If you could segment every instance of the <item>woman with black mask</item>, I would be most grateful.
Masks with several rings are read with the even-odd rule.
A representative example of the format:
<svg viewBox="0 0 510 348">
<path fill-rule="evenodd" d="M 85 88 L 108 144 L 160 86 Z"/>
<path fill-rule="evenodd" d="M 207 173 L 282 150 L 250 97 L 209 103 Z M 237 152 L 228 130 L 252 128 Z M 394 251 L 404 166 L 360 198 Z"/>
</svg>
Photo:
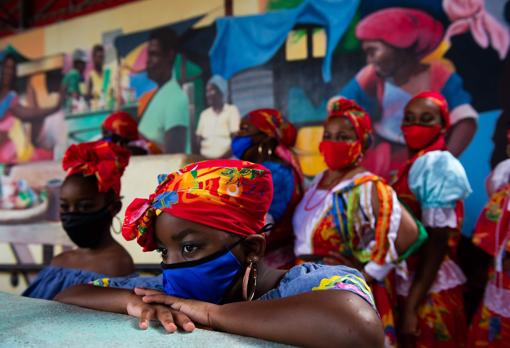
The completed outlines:
<svg viewBox="0 0 510 348">
<path fill-rule="evenodd" d="M 114 216 L 121 210 L 122 205 L 120 199 L 120 179 L 129 161 L 129 152 L 116 144 L 104 141 L 76 144 L 68 148 L 63 159 L 63 169 L 69 171 L 61 189 L 61 207 L 60 212 L 62 225 L 69 237 L 79 248 L 64 252 L 54 257 L 50 265 L 42 270 L 36 279 L 23 294 L 28 297 L 50 299 L 67 287 L 79 284 L 85 284 L 93 280 L 108 277 L 119 277 L 128 276 L 134 272 L 134 265 L 131 257 L 125 249 L 113 238 L 110 232 Z"/>
</svg>

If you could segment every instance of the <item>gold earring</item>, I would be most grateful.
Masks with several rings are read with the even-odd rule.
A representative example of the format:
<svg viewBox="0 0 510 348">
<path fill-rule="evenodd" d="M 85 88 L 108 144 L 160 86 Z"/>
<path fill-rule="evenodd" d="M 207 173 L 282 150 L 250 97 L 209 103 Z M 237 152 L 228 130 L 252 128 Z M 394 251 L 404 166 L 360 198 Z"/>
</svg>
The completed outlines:
<svg viewBox="0 0 510 348">
<path fill-rule="evenodd" d="M 112 221 L 112 225 L 111 228 L 114 234 L 120 235 L 119 234 L 121 233 L 122 229 L 122 221 L 120 217 L 116 215 L 114 218 L 115 221 L 117 221 L 118 229 L 114 228 L 114 224 Z"/>
<path fill-rule="evenodd" d="M 248 266 L 245 271 L 242 287 L 243 289 L 243 297 L 245 301 L 252 301 L 255 295 L 257 279 L 257 264 L 254 260 L 250 260 Z"/>
</svg>

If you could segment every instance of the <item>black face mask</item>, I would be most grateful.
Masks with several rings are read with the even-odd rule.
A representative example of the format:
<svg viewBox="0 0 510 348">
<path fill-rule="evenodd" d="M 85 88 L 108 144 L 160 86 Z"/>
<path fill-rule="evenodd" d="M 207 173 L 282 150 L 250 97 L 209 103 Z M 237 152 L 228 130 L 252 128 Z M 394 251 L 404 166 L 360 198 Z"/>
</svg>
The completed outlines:
<svg viewBox="0 0 510 348">
<path fill-rule="evenodd" d="M 61 213 L 60 216 L 63 227 L 70 239 L 80 248 L 94 248 L 98 246 L 101 241 L 102 236 L 105 230 L 109 230 L 112 220 L 111 212 L 108 210 L 109 206 L 106 206 L 98 211 L 91 213 Z"/>
</svg>

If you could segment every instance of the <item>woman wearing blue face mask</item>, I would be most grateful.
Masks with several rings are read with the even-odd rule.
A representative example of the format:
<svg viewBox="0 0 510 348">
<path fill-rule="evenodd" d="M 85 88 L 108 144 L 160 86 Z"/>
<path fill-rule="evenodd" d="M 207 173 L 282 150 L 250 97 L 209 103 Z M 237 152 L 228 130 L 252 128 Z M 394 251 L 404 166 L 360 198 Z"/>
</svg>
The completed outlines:
<svg viewBox="0 0 510 348">
<path fill-rule="evenodd" d="M 274 190 L 275 194 L 269 209 L 268 221 L 273 223 L 274 227 L 268 237 L 268 242 L 266 260 L 272 267 L 284 268 L 294 265 L 292 218 L 295 208 L 303 196 L 303 175 L 298 161 L 292 150 L 296 140 L 297 132 L 295 127 L 283 117 L 282 113 L 275 109 L 258 109 L 250 112 L 242 119 L 239 131 L 232 141 L 232 153 L 239 159 L 261 164 L 272 171 Z"/>
<path fill-rule="evenodd" d="M 159 320 L 167 331 L 173 332 L 177 330 L 192 331 L 199 325 L 222 331 L 300 346 L 383 347 L 383 332 L 370 290 L 359 272 L 348 267 L 303 264 L 286 271 L 270 268 L 262 261 L 265 250 L 265 219 L 272 197 L 271 173 L 262 166 L 243 161 L 214 160 L 192 164 L 163 178 L 156 190 L 148 199 L 136 199 L 128 207 L 122 233 L 128 239 L 136 239 L 145 251 L 160 250 L 163 262 L 163 292 L 142 289 L 128 290 L 87 286 L 80 286 L 69 289 L 57 296 L 57 300 L 90 308 L 128 314 L 137 317 L 141 328 L 147 328 L 150 320 Z M 115 284 L 106 279 L 103 284 Z"/>
<path fill-rule="evenodd" d="M 51 262 L 50 266 L 44 268 L 23 294 L 25 296 L 35 298 L 51 299 L 62 290 L 73 285 L 84 284 L 101 277 L 114 277 L 127 276 L 134 273 L 133 260 L 129 254 L 112 236 L 110 231 L 114 216 L 120 211 L 122 205 L 120 199 L 120 181 L 125 168 L 128 164 L 130 155 L 128 151 L 110 142 L 99 141 L 73 145 L 67 149 L 63 159 L 63 169 L 69 171 L 60 191 L 60 215 L 63 229 L 78 248 L 58 254 Z"/>
</svg>

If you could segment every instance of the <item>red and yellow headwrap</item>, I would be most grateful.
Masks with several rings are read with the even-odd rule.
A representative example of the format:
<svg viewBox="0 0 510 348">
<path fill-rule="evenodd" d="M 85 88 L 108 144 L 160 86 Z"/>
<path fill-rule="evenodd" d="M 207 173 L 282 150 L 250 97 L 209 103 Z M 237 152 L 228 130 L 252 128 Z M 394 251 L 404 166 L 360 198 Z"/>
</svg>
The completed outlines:
<svg viewBox="0 0 510 348">
<path fill-rule="evenodd" d="M 249 112 L 247 116 L 253 125 L 262 132 L 271 137 L 276 139 L 279 143 L 287 147 L 293 147 L 295 144 L 297 136 L 297 131 L 294 125 L 286 120 L 283 116 L 281 112 L 275 109 L 265 108 L 267 109 L 257 109 Z"/>
<path fill-rule="evenodd" d="M 119 197 L 121 185 L 121 177 L 125 169 L 129 162 L 130 152 L 112 142 L 102 141 L 89 142 L 72 145 L 66 150 L 62 161 L 63 169 L 67 171 L 67 176 L 78 174 L 82 174 L 85 176 L 95 175 L 97 179 L 99 192 L 108 192 L 111 188 Z"/>
<path fill-rule="evenodd" d="M 246 161 L 232 160 L 210 160 L 191 164 L 177 171 L 158 178 L 160 182 L 155 192 L 146 199 L 137 198 L 127 207 L 122 233 L 126 240 L 132 240 L 136 238 L 138 243 L 142 246 L 144 251 L 151 251 L 157 248 L 154 232 L 154 226 L 155 218 L 164 212 L 176 217 L 201 224 L 231 233 L 243 236 L 259 233 L 265 225 L 265 218 L 273 198 L 273 185 L 270 171 L 263 166 Z"/>
<path fill-rule="evenodd" d="M 444 126 L 445 129 L 449 129 L 450 125 L 450 116 L 449 111 L 448 104 L 444 96 L 439 93 L 431 91 L 425 91 L 416 95 L 407 103 L 406 108 L 412 102 L 418 99 L 428 99 L 430 100 L 439 107 Z"/>
<path fill-rule="evenodd" d="M 131 117 L 129 113 L 120 111 L 121 112 L 115 112 L 109 115 L 103 122 L 102 127 L 106 130 L 122 138 L 132 141 L 139 139 L 138 127 L 136 121 Z"/>
<path fill-rule="evenodd" d="M 354 127 L 355 131 L 365 148 L 369 147 L 372 137 L 373 131 L 370 116 L 365 110 L 352 100 L 340 97 L 332 102 L 328 115 L 328 120 L 334 118 L 343 117 L 348 118 Z"/>
<path fill-rule="evenodd" d="M 291 148 L 295 145 L 297 137 L 297 129 L 293 124 L 284 118 L 281 112 L 275 109 L 266 108 L 262 109 L 257 109 L 249 112 L 247 116 L 252 124 L 263 133 L 277 140 L 278 144 L 275 153 L 279 158 L 292 167 L 297 177 L 297 184 L 302 187 L 303 175 L 299 162 Z"/>
</svg>

